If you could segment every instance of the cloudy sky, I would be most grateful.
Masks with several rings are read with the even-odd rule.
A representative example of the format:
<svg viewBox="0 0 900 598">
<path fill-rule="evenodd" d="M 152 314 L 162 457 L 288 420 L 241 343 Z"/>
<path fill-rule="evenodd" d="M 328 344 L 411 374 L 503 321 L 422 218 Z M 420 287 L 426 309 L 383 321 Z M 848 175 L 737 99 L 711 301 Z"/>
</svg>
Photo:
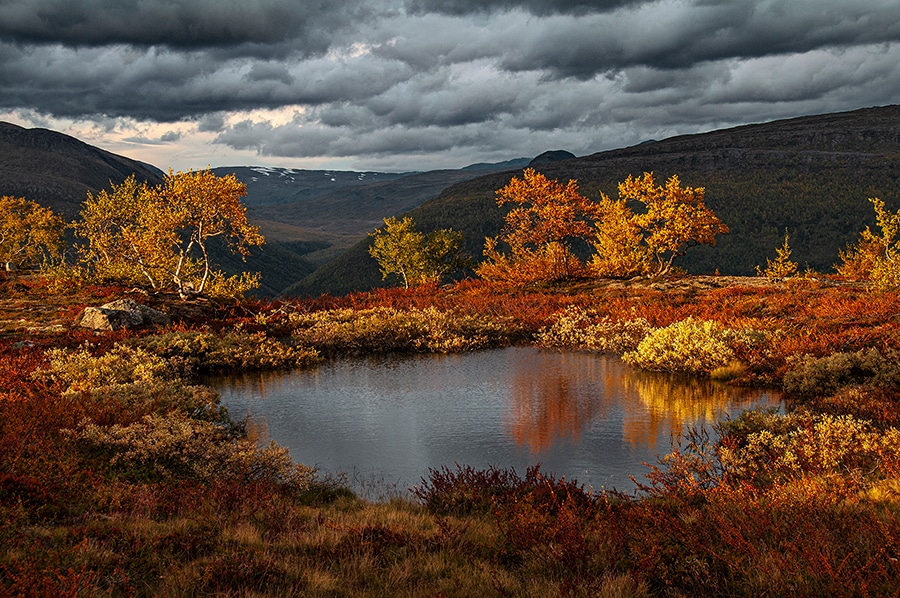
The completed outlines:
<svg viewBox="0 0 900 598">
<path fill-rule="evenodd" d="M 889 0 L 0 0 L 0 120 L 61 131 L 111 151 L 175 170 L 233 165 L 258 165 L 357 170 L 422 170 L 533 156 L 549 149 L 565 149 L 581 155 L 664 137 L 780 118 L 900 103 L 900 1 Z"/>
</svg>

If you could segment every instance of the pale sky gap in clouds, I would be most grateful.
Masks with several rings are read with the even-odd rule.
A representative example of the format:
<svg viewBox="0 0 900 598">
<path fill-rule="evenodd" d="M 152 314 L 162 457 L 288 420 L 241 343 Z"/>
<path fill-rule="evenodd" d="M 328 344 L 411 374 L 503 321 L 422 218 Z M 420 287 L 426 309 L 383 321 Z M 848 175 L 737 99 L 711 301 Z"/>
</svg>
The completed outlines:
<svg viewBox="0 0 900 598">
<path fill-rule="evenodd" d="M 165 168 L 262 164 L 287 167 L 368 170 L 423 170 L 534 156 L 548 149 L 565 149 L 581 155 L 671 136 L 781 118 L 900 103 L 900 4 L 895 0 L 391 0 L 0 0 L 0 120 L 63 131 L 100 147 Z"/>
</svg>

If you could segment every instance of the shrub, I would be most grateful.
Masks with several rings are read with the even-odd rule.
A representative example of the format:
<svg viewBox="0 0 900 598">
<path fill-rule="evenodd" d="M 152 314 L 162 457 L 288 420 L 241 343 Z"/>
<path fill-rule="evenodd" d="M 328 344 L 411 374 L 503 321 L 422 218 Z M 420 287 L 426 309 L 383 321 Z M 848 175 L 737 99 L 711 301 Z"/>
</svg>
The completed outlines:
<svg viewBox="0 0 900 598">
<path fill-rule="evenodd" d="M 71 351 L 63 349 L 52 349 L 47 352 L 49 364 L 46 369 L 40 371 L 35 375 L 48 377 L 65 385 L 68 391 L 90 390 L 95 388 L 136 382 L 145 383 L 171 378 L 171 368 L 165 360 L 140 348 L 116 344 L 110 351 L 98 356 L 93 355 L 87 348 Z"/>
<path fill-rule="evenodd" d="M 131 341 L 135 345 L 167 359 L 179 369 L 206 371 L 222 371 L 236 369 L 254 369 L 261 370 L 299 367 L 317 362 L 320 357 L 315 350 L 304 347 L 291 346 L 268 337 L 263 334 L 233 333 L 218 335 L 209 332 L 174 332 L 161 335 L 148 336 Z"/>
<path fill-rule="evenodd" d="M 635 349 L 638 345 L 653 329 L 647 320 L 640 318 L 629 320 L 616 320 L 607 316 L 598 318 L 595 312 L 586 311 L 579 306 L 570 306 L 558 314 L 554 322 L 549 326 L 542 328 L 536 336 L 536 342 L 543 347 L 596 351 L 606 353 L 621 354 Z"/>
<path fill-rule="evenodd" d="M 791 360 L 791 369 L 784 375 L 783 384 L 787 392 L 803 396 L 822 395 L 830 395 L 843 387 L 858 384 L 867 384 L 875 386 L 890 386 L 900 384 L 900 364 L 895 356 L 885 357 L 875 348 L 850 353 L 835 353 L 829 356 L 819 358 L 809 355 L 800 356 Z"/>
<path fill-rule="evenodd" d="M 340 309 L 307 313 L 291 314 L 290 321 L 294 329 L 293 338 L 296 343 L 312 347 L 327 354 L 404 351 L 456 352 L 498 346 L 506 340 L 502 327 L 490 318 L 439 310 L 435 308 L 401 310 L 384 307 L 362 310 Z"/>
<path fill-rule="evenodd" d="M 842 475 L 852 478 L 870 477 L 876 479 L 895 474 L 900 457 L 900 430 L 892 428 L 883 433 L 872 426 L 870 422 L 849 416 L 824 415 L 798 411 L 784 416 L 774 412 L 760 412 L 748 411 L 735 420 L 722 425 L 723 437 L 717 448 L 717 456 L 727 477 L 732 481 L 749 482 L 757 486 L 788 482 L 806 475 Z"/>
<path fill-rule="evenodd" d="M 97 421 L 105 413 L 111 413 L 124 421 L 130 421 L 152 413 L 168 414 L 174 412 L 179 412 L 194 419 L 229 425 L 230 420 L 226 409 L 221 405 L 218 393 L 211 388 L 200 385 L 189 385 L 177 380 L 129 383 L 100 387 L 69 394 L 70 400 L 77 400 Z"/>
<path fill-rule="evenodd" d="M 623 355 L 623 359 L 627 362 L 649 370 L 698 373 L 707 373 L 733 362 L 737 355 L 736 349 L 745 349 L 763 344 L 766 338 L 763 332 L 751 330 L 733 330 L 725 328 L 713 321 L 702 321 L 689 318 L 652 331 L 639 343 L 636 349 Z"/>
<path fill-rule="evenodd" d="M 263 450 L 257 449 L 253 441 L 235 436 L 216 424 L 191 418 L 179 413 L 149 414 L 131 425 L 100 426 L 87 419 L 82 421 L 75 430 L 64 430 L 65 434 L 87 454 L 104 458 L 111 471 L 137 480 L 146 479 L 154 480 L 185 477 L 205 482 L 228 479 L 243 482 L 263 481 L 304 489 L 315 479 L 315 470 L 293 463 L 286 449 L 271 443 Z"/>
</svg>

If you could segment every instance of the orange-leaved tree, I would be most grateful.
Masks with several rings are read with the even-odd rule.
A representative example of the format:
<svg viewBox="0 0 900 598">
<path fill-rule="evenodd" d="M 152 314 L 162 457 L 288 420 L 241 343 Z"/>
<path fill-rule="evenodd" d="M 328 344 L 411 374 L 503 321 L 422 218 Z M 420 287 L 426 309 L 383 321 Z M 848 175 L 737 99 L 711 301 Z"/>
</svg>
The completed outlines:
<svg viewBox="0 0 900 598">
<path fill-rule="evenodd" d="M 0 200 L 0 261 L 9 269 L 16 267 L 37 265 L 61 258 L 64 245 L 63 239 L 64 221 L 50 209 L 43 207 L 31 200 L 4 195 Z"/>
<path fill-rule="evenodd" d="M 249 246 L 261 246 L 265 241 L 258 228 L 250 224 L 241 198 L 247 195 L 246 186 L 232 174 L 219 177 L 209 170 L 172 173 L 171 168 L 162 185 L 155 188 L 148 203 L 150 208 L 156 211 L 154 218 L 159 220 L 164 230 L 174 230 L 177 234 L 177 241 L 172 245 L 177 258 L 170 276 L 182 293 L 190 290 L 197 293 L 203 293 L 213 274 L 220 278 L 222 273 L 214 272 L 210 259 L 208 243 L 211 238 L 222 237 L 232 250 L 245 258 L 249 253 Z M 199 249 L 201 255 L 197 258 L 193 257 L 194 249 Z"/>
<path fill-rule="evenodd" d="M 602 275 L 624 275 L 642 273 L 654 276 L 662 276 L 669 272 L 675 259 L 683 254 L 693 245 L 715 245 L 716 235 L 726 233 L 730 230 L 705 204 L 705 192 L 703 188 L 682 187 L 677 175 L 671 176 L 664 185 L 657 185 L 652 173 L 646 172 L 639 178 L 630 176 L 618 185 L 619 200 L 614 202 L 605 197 L 600 204 L 603 210 L 594 243 L 597 253 L 594 262 L 595 271 Z M 638 211 L 634 211 L 626 204 L 630 199 L 643 205 Z"/>
<path fill-rule="evenodd" d="M 597 204 L 579 194 L 576 180 L 571 180 L 565 185 L 549 178 L 529 167 L 520 179 L 514 176 L 507 185 L 496 192 L 498 206 L 516 204 L 505 217 L 506 224 L 499 238 L 486 239 L 485 255 L 488 259 L 477 268 L 477 273 L 485 279 L 518 282 L 563 280 L 584 274 L 584 264 L 573 254 L 571 243 L 574 239 L 590 239 L 593 234 L 593 222 L 597 215 Z M 499 240 L 509 244 L 510 254 L 506 256 L 499 248 Z"/>
<path fill-rule="evenodd" d="M 130 177 L 120 185 L 111 184 L 111 192 L 101 191 L 96 197 L 89 193 L 77 222 L 73 225 L 77 234 L 88 242 L 79 249 L 81 264 L 93 279 L 119 281 L 133 284 L 148 283 L 154 289 L 175 289 L 183 296 L 202 293 L 225 296 L 237 295 L 258 286 L 259 275 L 245 273 L 230 277 L 214 269 L 209 252 L 209 240 L 216 237 L 225 239 L 233 251 L 245 256 L 249 254 L 249 247 L 264 244 L 264 239 L 257 228 L 249 223 L 241 198 L 246 195 L 246 187 L 232 175 L 218 177 L 208 169 L 200 172 L 169 172 L 160 186 L 151 187 Z"/>
</svg>

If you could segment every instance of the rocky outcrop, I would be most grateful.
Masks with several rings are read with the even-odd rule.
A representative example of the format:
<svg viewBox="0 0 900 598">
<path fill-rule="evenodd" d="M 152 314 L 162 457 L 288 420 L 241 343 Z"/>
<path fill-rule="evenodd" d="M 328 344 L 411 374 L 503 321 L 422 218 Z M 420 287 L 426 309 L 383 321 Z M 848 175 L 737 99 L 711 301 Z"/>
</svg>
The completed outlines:
<svg viewBox="0 0 900 598">
<path fill-rule="evenodd" d="M 171 322 L 170 317 L 159 311 L 138 303 L 131 299 L 121 299 L 103 305 L 99 307 L 86 307 L 77 320 L 79 326 L 96 330 L 119 330 L 153 324 L 160 325 L 166 325 Z"/>
</svg>

